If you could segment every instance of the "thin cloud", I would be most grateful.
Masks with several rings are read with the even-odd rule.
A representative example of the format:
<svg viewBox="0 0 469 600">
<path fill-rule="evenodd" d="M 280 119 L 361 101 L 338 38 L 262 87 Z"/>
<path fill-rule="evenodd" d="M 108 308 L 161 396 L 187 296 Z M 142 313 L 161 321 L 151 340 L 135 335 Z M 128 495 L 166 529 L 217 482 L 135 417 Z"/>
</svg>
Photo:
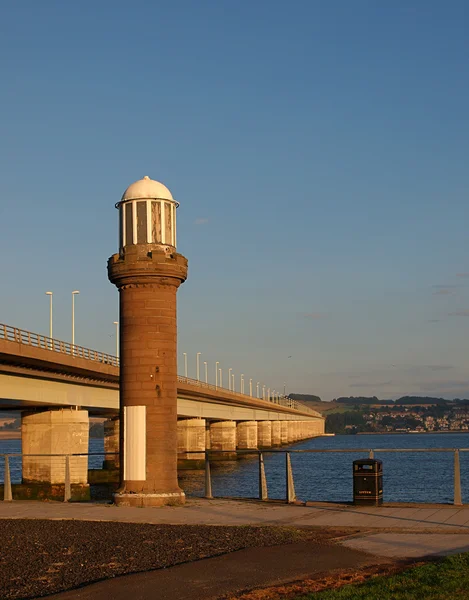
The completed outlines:
<svg viewBox="0 0 469 600">
<path fill-rule="evenodd" d="M 195 225 L 203 225 L 208 223 L 209 221 L 209 219 L 207 218 L 196 218 L 194 222 Z"/>
<path fill-rule="evenodd" d="M 385 381 L 383 382 L 374 383 L 366 382 L 360 382 L 354 383 L 349 385 L 349 387 L 354 388 L 369 388 L 384 387 L 388 386 L 393 385 L 393 381 Z"/>
<path fill-rule="evenodd" d="M 460 311 L 448 313 L 449 316 L 458 316 L 469 317 L 469 310 L 463 310 L 461 311 Z"/>
</svg>

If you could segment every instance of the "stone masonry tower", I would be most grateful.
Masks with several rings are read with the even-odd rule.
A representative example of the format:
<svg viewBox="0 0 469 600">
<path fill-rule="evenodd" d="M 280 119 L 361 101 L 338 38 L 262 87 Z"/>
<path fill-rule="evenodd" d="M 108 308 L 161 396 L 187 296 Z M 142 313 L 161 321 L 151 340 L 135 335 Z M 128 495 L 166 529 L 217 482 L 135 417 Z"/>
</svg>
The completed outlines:
<svg viewBox="0 0 469 600">
<path fill-rule="evenodd" d="M 156 506 L 185 503 L 185 496 L 177 481 L 177 345 L 176 296 L 179 285 L 187 278 L 187 259 L 176 252 L 176 209 L 178 205 L 165 185 L 145 177 L 129 186 L 116 206 L 119 211 L 120 251 L 108 260 L 108 274 L 110 281 L 118 287 L 120 298 L 120 458 L 121 485 L 115 495 L 116 504 L 130 506 Z"/>
</svg>

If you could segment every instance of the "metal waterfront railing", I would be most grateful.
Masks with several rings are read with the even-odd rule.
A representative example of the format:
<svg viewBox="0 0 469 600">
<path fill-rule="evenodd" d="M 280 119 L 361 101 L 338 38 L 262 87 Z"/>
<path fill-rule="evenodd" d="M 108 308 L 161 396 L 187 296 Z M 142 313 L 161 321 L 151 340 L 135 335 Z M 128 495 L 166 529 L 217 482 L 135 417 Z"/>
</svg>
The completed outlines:
<svg viewBox="0 0 469 600">
<path fill-rule="evenodd" d="M 24 330 L 4 324 L 0 324 L 0 339 L 11 341 L 34 347 L 89 360 L 118 367 L 120 363 L 118 357 L 105 353 L 75 345 L 59 340 Z M 233 395 L 244 399 L 252 397 L 250 396 L 229 390 L 225 388 L 186 377 L 178 376 L 178 381 L 182 383 L 186 383 L 214 391 L 221 390 L 228 392 Z M 277 400 L 273 398 L 267 398 L 270 402 L 306 413 L 317 414 L 316 412 L 300 402 L 289 398 L 285 396 L 279 396 Z"/>
<path fill-rule="evenodd" d="M 285 478 L 286 488 L 285 501 L 290 504 L 297 500 L 291 461 L 291 455 L 343 453 L 367 454 L 369 458 L 374 458 L 375 454 L 382 453 L 453 453 L 453 504 L 460 507 L 463 503 L 461 483 L 460 452 L 469 452 L 469 448 L 416 448 L 400 449 L 378 448 L 373 449 L 355 448 L 346 449 L 287 449 L 237 450 L 236 455 L 241 456 L 254 455 L 258 457 L 258 499 L 265 501 L 269 500 L 264 458 L 265 454 L 283 454 L 285 458 Z M 22 458 L 23 470 L 28 459 L 51 459 L 59 473 L 57 485 L 64 485 L 64 502 L 68 502 L 72 496 L 72 484 L 78 480 L 83 481 L 83 473 L 88 471 L 88 457 L 102 457 L 108 460 L 119 453 L 107 452 L 97 453 L 51 454 L 24 454 L 18 453 L 0 454 L 0 459 L 3 459 L 4 475 L 3 481 L 4 485 L 3 501 L 12 501 L 11 459 Z M 225 453 L 233 454 L 233 451 L 213 450 L 199 451 L 187 451 L 183 454 L 205 455 L 204 497 L 209 499 L 214 498 L 212 490 L 211 463 L 216 455 L 221 456 Z"/>
<path fill-rule="evenodd" d="M 34 347 L 52 351 L 93 361 L 114 366 L 119 366 L 119 359 L 109 354 L 94 350 L 75 345 L 59 340 L 51 338 L 4 324 L 0 324 L 0 339 L 11 341 Z"/>
<path fill-rule="evenodd" d="M 367 454 L 370 459 L 374 458 L 375 453 L 417 453 L 453 452 L 453 504 L 459 506 L 463 505 L 461 483 L 460 452 L 469 452 L 469 448 L 422 448 L 400 449 L 378 448 L 373 449 L 353 448 L 349 449 L 310 449 L 290 450 L 276 449 L 250 450 L 237 450 L 236 455 L 257 455 L 259 467 L 259 490 L 258 499 L 263 500 L 269 500 L 268 493 L 264 459 L 264 454 L 285 454 L 286 503 L 291 503 L 297 501 L 295 490 L 294 479 L 291 464 L 291 454 L 301 454 L 356 453 Z M 231 451 L 222 451 L 211 450 L 205 452 L 205 497 L 209 499 L 213 498 L 212 489 L 210 456 L 225 453 Z"/>
</svg>

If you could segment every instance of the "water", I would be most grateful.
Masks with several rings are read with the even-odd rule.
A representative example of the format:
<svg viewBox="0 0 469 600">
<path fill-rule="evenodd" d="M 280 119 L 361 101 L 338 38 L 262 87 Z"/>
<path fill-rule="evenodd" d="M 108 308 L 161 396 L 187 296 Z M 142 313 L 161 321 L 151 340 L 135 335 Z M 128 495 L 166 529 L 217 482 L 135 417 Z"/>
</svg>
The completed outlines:
<svg viewBox="0 0 469 600">
<path fill-rule="evenodd" d="M 314 501 L 352 501 L 352 461 L 361 458 L 367 458 L 369 448 L 469 448 L 469 433 L 456 434 L 429 434 L 340 436 L 316 438 L 292 445 L 290 449 L 345 449 L 364 448 L 363 453 L 291 454 L 296 494 L 299 499 Z M 377 453 L 374 457 L 383 461 L 383 478 L 384 500 L 388 502 L 423 502 L 444 503 L 453 502 L 453 480 L 454 456 L 452 452 L 433 453 Z M 257 456 L 230 463 L 212 464 L 212 490 L 214 496 L 258 497 L 258 467 Z M 269 498 L 286 499 L 285 473 L 285 457 L 284 453 L 272 454 L 264 453 Z M 204 476 L 200 471 L 181 475 L 180 483 L 187 494 L 203 495 Z M 460 461 L 463 501 L 469 502 L 469 452 L 460 452 Z"/>
<path fill-rule="evenodd" d="M 89 453 L 99 453 L 99 456 L 89 456 L 89 468 L 100 469 L 102 466 L 104 455 L 104 439 L 90 438 L 89 443 Z M 21 442 L 20 438 L 15 440 L 0 440 L 0 454 L 21 454 Z M 9 462 L 11 478 L 12 483 L 21 483 L 21 457 L 19 456 L 9 457 Z M 3 483 L 4 475 L 4 462 L 0 458 L 0 482 Z"/>
<path fill-rule="evenodd" d="M 363 453 L 291 454 L 291 459 L 297 497 L 302 500 L 339 502 L 352 500 L 352 461 L 361 458 L 367 458 L 369 448 L 469 448 L 469 433 L 427 434 L 340 436 L 316 438 L 292 445 L 290 449 L 332 449 L 363 448 Z M 416 502 L 451 503 L 453 499 L 453 452 L 432 453 L 379 453 L 374 456 L 383 461 L 384 498 L 386 502 Z M 214 496 L 237 497 L 258 497 L 258 465 L 257 456 L 241 458 L 237 461 L 218 463 L 212 462 L 212 487 Z M 269 498 L 284 499 L 286 494 L 285 483 L 285 455 L 281 453 L 274 454 L 264 453 Z M 181 472 L 179 481 L 186 494 L 199 496 L 204 494 L 204 471 Z M 469 452 L 460 452 L 460 460 L 463 501 L 469 502 Z M 21 453 L 21 440 L 0 440 L 0 453 Z M 21 457 L 9 459 L 13 483 L 21 482 Z M 103 453 L 103 439 L 90 439 L 89 451 Z M 89 459 L 90 468 L 101 468 L 103 454 Z M 3 461 L 0 460 L 0 481 L 3 481 Z"/>
</svg>

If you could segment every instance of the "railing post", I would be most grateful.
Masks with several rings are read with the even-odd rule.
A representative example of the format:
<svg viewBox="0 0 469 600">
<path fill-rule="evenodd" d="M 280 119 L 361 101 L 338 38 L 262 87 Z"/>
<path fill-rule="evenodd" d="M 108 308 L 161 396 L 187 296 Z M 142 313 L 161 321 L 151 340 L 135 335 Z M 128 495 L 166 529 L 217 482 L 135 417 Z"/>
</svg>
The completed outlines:
<svg viewBox="0 0 469 600">
<path fill-rule="evenodd" d="M 9 459 L 8 455 L 5 455 L 4 460 L 4 496 L 3 501 L 12 501 L 12 495 L 11 480 L 9 464 Z"/>
<path fill-rule="evenodd" d="M 286 451 L 286 499 L 287 503 L 292 503 L 296 501 L 296 496 L 295 492 L 293 475 L 291 466 L 290 453 Z"/>
<path fill-rule="evenodd" d="M 460 470 L 460 464 L 459 449 L 455 449 L 454 454 L 454 499 L 453 504 L 458 506 L 462 505 L 461 481 Z"/>
<path fill-rule="evenodd" d="M 265 472 L 265 468 L 263 454 L 264 453 L 260 452 L 258 457 L 259 459 L 259 499 L 263 501 L 268 499 L 268 493 L 266 477 Z"/>
<path fill-rule="evenodd" d="M 370 449 L 369 452 L 369 459 L 374 459 L 374 453 L 373 449 Z"/>
<path fill-rule="evenodd" d="M 210 468 L 210 463 L 208 453 L 206 453 L 205 466 L 205 498 L 210 499 L 214 498 L 213 497 L 212 492 L 211 475 Z"/>
<path fill-rule="evenodd" d="M 71 498 L 71 488 L 70 465 L 70 456 L 66 454 L 65 461 L 65 471 L 64 494 L 64 502 L 68 502 Z"/>
</svg>

